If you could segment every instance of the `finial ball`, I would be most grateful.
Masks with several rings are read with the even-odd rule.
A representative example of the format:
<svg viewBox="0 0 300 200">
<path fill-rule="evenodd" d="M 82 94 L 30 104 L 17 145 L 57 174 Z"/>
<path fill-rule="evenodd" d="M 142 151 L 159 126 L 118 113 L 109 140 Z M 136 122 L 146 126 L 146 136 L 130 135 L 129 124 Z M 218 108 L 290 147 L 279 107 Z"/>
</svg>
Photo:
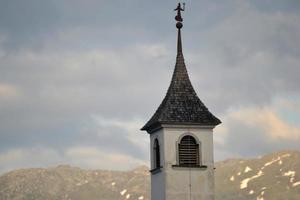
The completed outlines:
<svg viewBox="0 0 300 200">
<path fill-rule="evenodd" d="M 177 28 L 180 29 L 184 26 L 183 25 L 181 22 L 177 22 L 176 25 Z"/>
</svg>

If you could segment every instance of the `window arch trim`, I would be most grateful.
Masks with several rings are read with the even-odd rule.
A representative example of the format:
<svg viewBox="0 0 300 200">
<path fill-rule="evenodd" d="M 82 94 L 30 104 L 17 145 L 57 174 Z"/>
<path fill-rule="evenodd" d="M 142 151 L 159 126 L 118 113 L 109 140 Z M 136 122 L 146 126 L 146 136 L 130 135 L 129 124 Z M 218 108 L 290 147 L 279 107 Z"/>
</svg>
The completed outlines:
<svg viewBox="0 0 300 200">
<path fill-rule="evenodd" d="M 208 167 L 202 164 L 202 143 L 195 134 L 194 134 L 190 132 L 186 132 L 181 135 L 180 136 L 177 141 L 175 145 L 176 145 L 176 164 L 174 165 L 172 165 L 172 167 L 189 168 L 198 168 L 205 169 Z M 179 158 L 179 145 L 181 141 L 185 136 L 189 136 L 193 137 L 198 145 L 198 163 L 193 165 L 180 165 Z"/>
</svg>

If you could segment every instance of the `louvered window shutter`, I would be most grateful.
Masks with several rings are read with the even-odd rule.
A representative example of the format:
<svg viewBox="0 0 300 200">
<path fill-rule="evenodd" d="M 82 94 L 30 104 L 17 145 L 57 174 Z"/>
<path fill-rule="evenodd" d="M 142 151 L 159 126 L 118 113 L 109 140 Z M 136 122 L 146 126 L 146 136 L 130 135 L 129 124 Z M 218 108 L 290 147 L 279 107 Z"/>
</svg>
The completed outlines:
<svg viewBox="0 0 300 200">
<path fill-rule="evenodd" d="M 180 142 L 179 147 L 179 165 L 186 166 L 194 166 L 199 165 L 199 144 L 197 144 L 195 138 L 189 135 L 185 136 L 184 136 Z"/>
</svg>

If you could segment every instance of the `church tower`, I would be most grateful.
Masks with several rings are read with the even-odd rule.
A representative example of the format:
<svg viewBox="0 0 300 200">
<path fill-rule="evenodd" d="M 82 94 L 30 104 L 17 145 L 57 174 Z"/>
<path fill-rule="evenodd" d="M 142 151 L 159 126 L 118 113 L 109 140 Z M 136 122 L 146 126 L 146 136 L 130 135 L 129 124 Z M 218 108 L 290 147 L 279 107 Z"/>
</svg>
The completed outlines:
<svg viewBox="0 0 300 200">
<path fill-rule="evenodd" d="M 144 126 L 141 130 L 147 131 L 150 135 L 151 181 L 151 200 L 214 200 L 214 170 L 213 147 L 213 128 L 222 122 L 212 114 L 198 97 L 190 81 L 184 61 L 181 37 L 182 22 L 181 11 L 184 11 L 180 3 L 176 9 L 177 15 L 175 18 L 177 22 L 176 26 L 178 30 L 177 53 L 176 63 L 171 82 L 166 95 L 162 102 L 150 120 Z"/>
</svg>

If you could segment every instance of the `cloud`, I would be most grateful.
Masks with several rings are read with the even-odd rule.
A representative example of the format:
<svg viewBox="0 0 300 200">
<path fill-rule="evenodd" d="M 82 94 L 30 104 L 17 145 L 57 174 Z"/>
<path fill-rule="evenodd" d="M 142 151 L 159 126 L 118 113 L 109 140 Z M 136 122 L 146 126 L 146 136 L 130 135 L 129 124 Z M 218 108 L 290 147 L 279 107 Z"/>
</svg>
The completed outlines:
<svg viewBox="0 0 300 200">
<path fill-rule="evenodd" d="M 8 99 L 15 98 L 19 95 L 18 89 L 15 87 L 11 85 L 4 84 L 0 84 L 0 100 L 4 99 Z"/>
<path fill-rule="evenodd" d="M 91 115 L 100 115 L 106 118 L 124 118 L 128 119 L 137 117 L 141 117 L 140 110 L 151 110 L 150 106 L 145 107 L 144 104 L 149 103 L 147 95 L 149 91 L 145 88 L 151 88 L 154 95 L 158 90 L 152 87 L 155 83 L 159 87 L 159 81 L 150 84 L 142 81 L 151 71 L 151 63 L 153 49 L 159 49 L 164 52 L 164 47 L 160 45 L 138 46 L 132 46 L 130 53 L 124 50 L 108 51 L 103 50 L 89 51 L 83 53 L 73 52 L 37 52 L 26 50 L 20 52 L 16 54 L 6 56 L 2 61 L 4 67 L 0 68 L 1 75 L 3 80 L 15 86 L 22 95 L 16 102 L 2 102 L 3 109 L 0 115 L 2 132 L 1 136 L 3 145 L 8 143 L 8 140 L 4 137 L 12 139 L 14 135 L 19 142 L 18 136 L 23 137 L 22 132 L 27 134 L 26 140 L 42 136 L 50 141 L 49 137 L 65 136 L 71 136 L 65 131 L 77 131 L 78 125 Z M 13 90 L 11 86 L 6 86 L 5 92 Z M 140 67 L 142 62 L 149 62 L 146 66 Z M 152 80 L 159 79 L 162 75 L 158 75 Z M 156 56 L 161 54 L 155 51 Z M 160 62 L 166 62 L 162 58 Z M 139 58 L 135 59 L 138 54 Z M 37 136 L 29 136 L 28 134 Z"/>
<path fill-rule="evenodd" d="M 104 117 L 98 115 L 96 116 L 92 116 L 91 120 L 87 120 L 85 125 L 82 128 L 79 134 L 72 138 L 79 144 L 87 146 L 95 146 L 108 154 L 113 153 L 117 154 L 118 153 L 129 155 L 141 160 L 148 160 L 149 156 L 146 148 L 145 147 L 149 146 L 149 139 L 146 134 L 142 134 L 139 130 L 141 120 L 137 119 L 126 120 L 113 118 L 113 119 L 104 118 Z"/>
<path fill-rule="evenodd" d="M 130 46 L 130 52 L 120 49 L 113 51 L 100 49 L 83 52 L 74 51 L 70 52 L 61 51 L 53 52 L 51 48 L 41 52 L 25 49 L 13 54 L 9 53 L 0 61 L 4 64 L 0 69 L 3 80 L 10 83 L 3 86 L 1 91 L 6 94 L 16 88 L 21 95 L 15 102 L 1 102 L 3 109 L 0 115 L 1 133 L 0 152 L 12 152 L 16 149 L 24 149 L 25 158 L 17 163 L 26 162 L 30 154 L 26 152 L 29 147 L 38 145 L 52 149 L 56 149 L 57 153 L 62 153 L 77 145 L 96 146 L 98 151 L 107 152 L 106 158 L 112 159 L 118 157 L 123 159 L 133 157 L 141 161 L 148 160 L 148 137 L 140 132 L 139 128 L 144 124 L 138 111 L 143 110 L 143 103 L 147 103 L 146 89 L 152 85 L 135 84 L 151 71 L 152 59 L 157 58 L 161 62 L 165 62 L 161 55 L 168 53 L 164 46 L 159 44 L 148 44 Z M 53 156 L 49 158 L 54 163 L 71 161 L 64 157 L 57 159 Z M 12 163 L 2 159 L 4 165 L 19 167 L 22 165 Z M 37 163 L 41 163 L 38 157 L 32 157 Z M 148 62 L 142 68 L 139 63 Z M 127 168 L 128 164 L 118 165 Z M 49 166 L 49 161 L 43 163 Z M 117 155 L 110 158 L 109 155 Z M 73 164 L 79 164 L 80 160 Z"/>
<path fill-rule="evenodd" d="M 75 1 L 71 4 L 67 1 L 57 0 L 46 2 L 31 0 L 22 3 L 12 0 L 0 3 L 0 108 L 0 155 L 10 154 L 16 158 L 23 151 L 25 160 L 20 159 L 20 164 L 11 166 L 19 166 L 31 159 L 36 159 L 37 163 L 47 165 L 53 163 L 74 161 L 85 162 L 92 166 L 102 166 L 91 155 L 102 157 L 113 163 L 117 162 L 110 155 L 116 158 L 142 161 L 149 160 L 148 136 L 138 130 L 151 116 L 162 100 L 167 90 L 175 62 L 176 44 L 176 30 L 171 12 L 174 5 L 173 1 L 160 2 L 160 6 L 152 10 L 153 2 L 139 1 L 128 2 L 120 1 L 105 3 L 101 1 Z M 299 99 L 289 100 L 290 96 L 299 95 L 299 34 L 299 5 L 293 1 L 272 1 L 271 5 L 266 1 L 242 1 L 232 0 L 225 3 L 210 1 L 191 2 L 184 14 L 183 44 L 187 67 L 194 86 L 199 96 L 213 113 L 224 121 L 223 125 L 217 129 L 216 140 L 217 157 L 224 158 L 231 156 L 250 156 L 290 146 L 296 148 L 299 120 L 298 105 Z M 29 156 L 35 146 L 51 151 L 55 150 L 49 162 Z M 90 152 L 89 160 L 84 160 L 81 156 L 85 152 Z M 282 102 L 276 105 L 272 103 L 277 96 Z M 13 162 L 3 158 L 0 164 Z M 253 145 L 259 146 L 253 151 Z M 253 141 L 246 144 L 244 140 Z"/>
<path fill-rule="evenodd" d="M 1 173 L 9 171 L 13 169 L 21 168 L 36 167 L 51 166 L 56 165 L 65 161 L 66 161 L 60 153 L 53 149 L 39 146 L 34 146 L 36 147 L 26 148 L 25 149 L 21 148 L 11 149 L 7 151 L 2 151 L 0 154 L 0 164 L 1 162 L 0 173 Z"/>
<path fill-rule="evenodd" d="M 256 127 L 263 130 L 265 132 L 270 136 L 270 139 L 277 140 L 283 139 L 296 140 L 300 140 L 300 127 L 295 126 L 289 124 L 281 119 L 275 111 L 270 108 L 258 108 L 254 109 L 249 108 L 245 108 L 242 110 L 231 113 L 230 114 L 229 118 L 232 120 L 236 121 L 238 123 L 242 123 L 248 126 L 252 127 Z"/>
<path fill-rule="evenodd" d="M 122 170 L 128 170 L 140 165 L 148 164 L 148 162 L 144 160 L 138 159 L 125 153 L 120 152 L 116 153 L 106 152 L 101 149 L 102 148 L 87 146 L 74 146 L 66 149 L 62 152 L 52 148 L 46 147 L 37 146 L 29 148 L 22 148 L 14 149 L 4 152 L 0 152 L 0 174 L 9 171 L 13 169 L 22 168 L 30 168 L 37 167 L 54 166 L 62 164 L 68 164 L 84 168 L 93 169 L 99 169 Z"/>
<path fill-rule="evenodd" d="M 125 135 L 130 143 L 139 147 L 141 151 L 145 151 L 144 147 L 149 145 L 149 138 L 142 134 L 140 130 L 141 126 L 144 122 L 140 119 L 126 120 L 114 119 L 110 119 L 104 118 L 100 116 L 94 116 L 95 121 L 98 128 L 99 137 L 103 136 L 104 135 L 108 135 L 111 133 L 107 132 L 101 131 L 102 128 L 106 128 L 110 127 L 113 129 L 122 129 L 126 131 Z M 145 155 L 142 156 L 145 157 Z"/>
<path fill-rule="evenodd" d="M 82 147 L 74 147 L 67 150 L 66 153 L 67 160 L 70 159 L 74 165 L 89 168 L 99 169 L 99 168 L 103 169 L 118 170 L 126 170 L 134 168 L 135 166 L 148 164 L 149 163 L 142 160 L 137 159 L 134 157 L 126 154 L 118 153 L 111 153 L 105 152 L 100 149 L 93 147 L 84 147 L 80 146 Z"/>
<path fill-rule="evenodd" d="M 189 42 L 195 44 L 201 44 L 193 47 L 193 51 L 186 56 L 189 70 L 195 87 L 200 92 L 199 96 L 203 98 L 209 107 L 221 113 L 233 105 L 247 106 L 252 104 L 259 105 L 265 105 L 270 103 L 275 96 L 282 96 L 294 93 L 299 93 L 299 80 L 297 76 L 300 73 L 298 65 L 300 52 L 298 48 L 300 31 L 297 21 L 300 17 L 299 13 L 278 11 L 276 12 L 267 12 L 259 10 L 248 1 L 236 1 L 233 11 L 216 24 L 205 29 L 198 29 L 186 38 L 191 38 Z M 187 47 L 185 51 L 189 51 L 191 47 Z"/>
<path fill-rule="evenodd" d="M 300 125 L 291 123 L 282 117 L 278 111 L 282 108 L 278 106 L 278 102 L 274 102 L 270 106 L 258 107 L 241 107 L 232 110 L 222 117 L 224 123 L 214 131 L 216 132 L 215 146 L 218 153 L 218 159 L 225 155 L 227 156 L 252 157 L 284 149 L 296 149 L 299 147 L 300 137 Z"/>
</svg>

